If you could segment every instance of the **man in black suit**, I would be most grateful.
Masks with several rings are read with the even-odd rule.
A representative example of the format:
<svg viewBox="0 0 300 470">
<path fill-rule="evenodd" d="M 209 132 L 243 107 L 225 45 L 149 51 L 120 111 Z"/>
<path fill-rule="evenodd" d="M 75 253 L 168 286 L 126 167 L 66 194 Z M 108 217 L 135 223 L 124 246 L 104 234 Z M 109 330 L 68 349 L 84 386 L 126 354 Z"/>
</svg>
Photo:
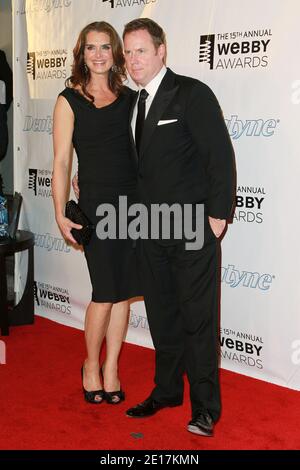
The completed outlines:
<svg viewBox="0 0 300 470">
<path fill-rule="evenodd" d="M 156 352 L 155 388 L 146 400 L 127 411 L 127 415 L 133 417 L 144 417 L 152 415 L 164 407 L 181 405 L 183 397 L 183 373 L 187 372 L 190 388 L 192 418 L 188 425 L 188 430 L 199 435 L 212 436 L 214 423 L 218 420 L 221 410 L 218 371 L 218 298 L 220 261 L 219 240 L 232 213 L 234 196 L 235 176 L 233 151 L 218 101 L 208 86 L 193 78 L 177 75 L 165 66 L 166 46 L 165 35 L 160 26 L 150 19 L 144 18 L 131 21 L 125 26 L 123 37 L 127 70 L 139 88 L 132 114 L 131 126 L 141 203 L 150 208 L 152 204 L 204 204 L 205 209 L 204 232 L 204 243 L 202 249 L 186 250 L 185 240 L 140 240 L 139 245 L 145 304 L 151 333 Z"/>
</svg>

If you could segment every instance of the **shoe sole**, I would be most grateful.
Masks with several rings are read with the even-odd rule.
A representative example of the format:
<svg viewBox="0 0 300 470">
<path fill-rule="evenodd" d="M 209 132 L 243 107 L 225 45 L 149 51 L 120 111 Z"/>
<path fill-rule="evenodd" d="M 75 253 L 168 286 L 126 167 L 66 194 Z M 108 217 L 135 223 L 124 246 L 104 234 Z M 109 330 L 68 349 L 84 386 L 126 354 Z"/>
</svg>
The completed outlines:
<svg viewBox="0 0 300 470">
<path fill-rule="evenodd" d="M 125 413 L 126 416 L 132 418 L 146 418 L 150 417 L 154 415 L 160 411 L 166 408 L 171 408 L 175 407 L 180 406 L 183 404 L 181 403 L 179 404 L 175 404 L 167 405 L 162 408 L 158 410 L 153 413 L 144 415 L 133 415 Z"/>
<path fill-rule="evenodd" d="M 192 433 L 206 437 L 213 437 L 213 432 L 208 430 L 206 431 L 199 429 L 199 427 L 191 425 L 188 425 L 187 428 L 188 431 Z"/>
</svg>

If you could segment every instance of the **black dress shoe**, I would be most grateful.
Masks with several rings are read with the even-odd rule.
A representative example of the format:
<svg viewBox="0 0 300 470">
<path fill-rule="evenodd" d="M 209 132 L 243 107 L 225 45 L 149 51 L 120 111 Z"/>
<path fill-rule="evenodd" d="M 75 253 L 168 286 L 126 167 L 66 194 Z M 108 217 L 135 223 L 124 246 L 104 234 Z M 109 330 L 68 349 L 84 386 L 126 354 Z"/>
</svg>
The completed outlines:
<svg viewBox="0 0 300 470">
<path fill-rule="evenodd" d="M 213 436 L 213 428 L 214 424 L 212 419 L 210 415 L 207 411 L 200 411 L 194 415 L 191 421 L 189 422 L 187 427 L 188 431 L 202 436 L 211 437 Z"/>
<path fill-rule="evenodd" d="M 163 408 L 168 407 L 172 407 L 181 405 L 179 404 L 181 403 L 176 404 L 170 403 L 162 403 L 158 402 L 151 397 L 150 397 L 141 403 L 127 410 L 126 413 L 127 416 L 132 417 L 141 418 L 151 416 Z"/>
</svg>

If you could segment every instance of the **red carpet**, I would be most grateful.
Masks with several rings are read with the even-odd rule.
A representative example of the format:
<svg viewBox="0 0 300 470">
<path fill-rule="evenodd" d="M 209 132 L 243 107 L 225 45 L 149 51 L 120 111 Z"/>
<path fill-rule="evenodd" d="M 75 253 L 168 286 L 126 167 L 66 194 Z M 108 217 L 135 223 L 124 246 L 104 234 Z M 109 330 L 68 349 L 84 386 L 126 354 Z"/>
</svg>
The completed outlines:
<svg viewBox="0 0 300 470">
<path fill-rule="evenodd" d="M 184 406 L 163 410 L 151 418 L 138 420 L 128 418 L 123 414 L 127 408 L 144 399 L 151 390 L 154 365 L 154 351 L 125 343 L 121 359 L 121 380 L 126 393 L 126 401 L 118 406 L 103 404 L 94 406 L 84 402 L 81 391 L 80 368 L 84 355 L 83 332 L 37 317 L 35 325 L 10 328 L 10 337 L 0 337 L 5 341 L 7 349 L 6 365 L 0 365 L 0 390 L 1 424 L 0 449 L 106 449 L 176 450 L 227 449 L 300 449 L 300 396 L 297 392 L 222 370 L 221 377 L 223 404 L 223 414 L 215 429 L 215 438 L 203 438 L 187 432 L 185 428 L 190 415 L 187 383 Z"/>
</svg>

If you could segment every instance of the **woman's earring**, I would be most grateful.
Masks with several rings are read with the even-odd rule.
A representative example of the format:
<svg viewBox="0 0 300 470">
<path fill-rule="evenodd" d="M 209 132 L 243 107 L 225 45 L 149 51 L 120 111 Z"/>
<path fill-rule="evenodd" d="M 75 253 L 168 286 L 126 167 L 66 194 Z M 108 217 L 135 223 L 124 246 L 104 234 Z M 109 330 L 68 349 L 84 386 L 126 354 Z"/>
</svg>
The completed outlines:
<svg viewBox="0 0 300 470">
<path fill-rule="evenodd" d="M 85 74 L 87 74 L 89 69 L 88 70 L 88 65 L 87 67 L 86 63 L 84 63 L 84 70 Z"/>
<path fill-rule="evenodd" d="M 119 67 L 117 65 L 113 64 L 111 68 L 111 71 L 115 73 L 117 73 L 119 71 Z"/>
</svg>

